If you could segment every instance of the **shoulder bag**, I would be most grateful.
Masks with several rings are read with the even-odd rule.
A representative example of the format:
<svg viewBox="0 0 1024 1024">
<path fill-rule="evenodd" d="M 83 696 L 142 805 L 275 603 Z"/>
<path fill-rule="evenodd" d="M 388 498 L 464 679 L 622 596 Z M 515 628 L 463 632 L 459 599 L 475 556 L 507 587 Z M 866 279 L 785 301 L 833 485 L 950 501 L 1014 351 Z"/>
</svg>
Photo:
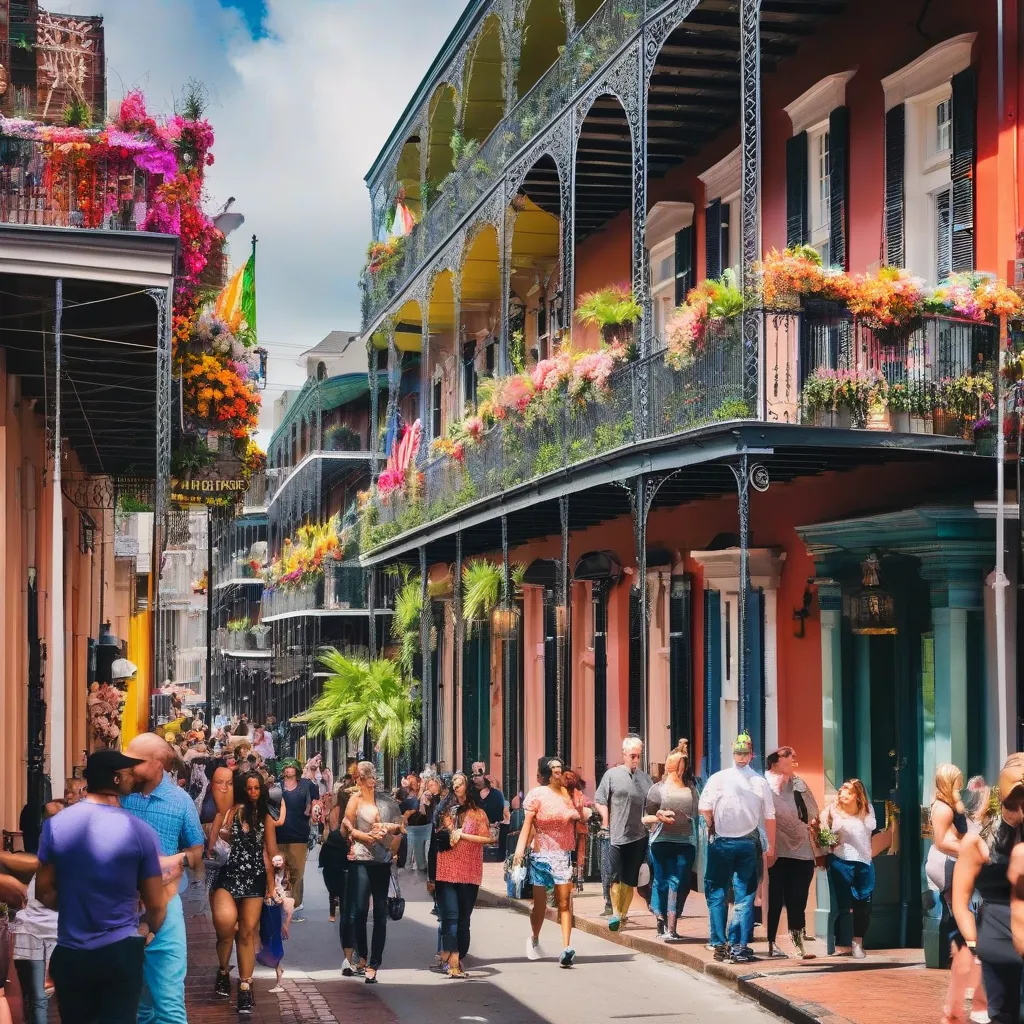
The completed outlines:
<svg viewBox="0 0 1024 1024">
<path fill-rule="evenodd" d="M 389 894 L 387 898 L 387 912 L 390 919 L 397 922 L 401 920 L 404 915 L 406 902 L 401 893 L 397 870 L 393 867 L 390 877 Z"/>
</svg>

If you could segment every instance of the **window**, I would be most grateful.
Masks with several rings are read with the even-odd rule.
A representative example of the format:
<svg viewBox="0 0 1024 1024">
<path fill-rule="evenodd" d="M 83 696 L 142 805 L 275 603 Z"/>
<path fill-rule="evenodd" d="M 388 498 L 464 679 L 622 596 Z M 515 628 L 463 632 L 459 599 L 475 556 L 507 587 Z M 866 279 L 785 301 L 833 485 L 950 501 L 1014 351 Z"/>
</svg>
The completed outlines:
<svg viewBox="0 0 1024 1024">
<path fill-rule="evenodd" d="M 723 268 L 733 267 L 734 248 L 738 256 L 739 245 L 735 246 L 730 245 L 733 202 L 723 202 L 721 209 L 721 250 L 721 263 Z M 738 215 L 735 219 L 738 229 L 739 219 Z"/>
<path fill-rule="evenodd" d="M 667 320 L 675 306 L 676 287 L 675 282 L 675 238 L 671 237 L 653 248 L 650 255 L 652 274 L 651 288 L 654 318 L 654 333 L 656 338 L 664 339 Z"/>
<path fill-rule="evenodd" d="M 948 152 L 952 147 L 952 100 L 950 96 L 939 102 L 935 108 L 935 121 L 936 125 L 935 140 L 935 152 L 940 153 Z"/>
<path fill-rule="evenodd" d="M 463 368 L 462 382 L 463 386 L 463 400 L 464 410 L 467 414 L 476 410 L 476 398 L 477 376 L 475 361 L 476 343 L 465 343 L 462 350 Z"/>
<path fill-rule="evenodd" d="M 831 218 L 831 199 L 829 149 L 829 132 L 826 124 L 808 133 L 810 176 L 811 180 L 808 192 L 809 209 L 809 222 L 811 231 L 810 244 L 820 253 L 824 267 L 830 266 L 829 238 Z"/>
</svg>

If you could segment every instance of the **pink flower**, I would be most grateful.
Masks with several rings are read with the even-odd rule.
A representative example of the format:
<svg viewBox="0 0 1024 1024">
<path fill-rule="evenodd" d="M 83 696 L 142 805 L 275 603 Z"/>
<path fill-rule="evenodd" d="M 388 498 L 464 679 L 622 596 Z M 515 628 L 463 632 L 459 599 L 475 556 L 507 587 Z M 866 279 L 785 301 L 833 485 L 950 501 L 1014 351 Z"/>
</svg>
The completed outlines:
<svg viewBox="0 0 1024 1024">
<path fill-rule="evenodd" d="M 480 416 L 473 416 L 465 421 L 465 429 L 468 436 L 475 441 L 479 441 L 484 431 L 484 423 Z"/>
</svg>

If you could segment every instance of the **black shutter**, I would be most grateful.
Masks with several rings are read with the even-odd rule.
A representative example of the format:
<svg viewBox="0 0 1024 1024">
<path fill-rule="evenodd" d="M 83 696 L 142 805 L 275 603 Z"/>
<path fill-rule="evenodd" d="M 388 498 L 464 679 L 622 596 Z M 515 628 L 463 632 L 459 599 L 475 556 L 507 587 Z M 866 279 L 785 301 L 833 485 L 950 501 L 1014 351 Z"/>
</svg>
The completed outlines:
<svg viewBox="0 0 1024 1024">
<path fill-rule="evenodd" d="M 688 293 L 695 285 L 695 233 L 692 225 L 679 230 L 675 237 L 675 305 L 678 306 L 684 302 Z"/>
<path fill-rule="evenodd" d="M 975 264 L 974 225 L 974 176 L 976 141 L 976 75 L 973 68 L 968 68 L 952 78 L 952 131 L 951 174 L 953 218 L 952 237 L 952 268 L 953 272 L 974 270 Z"/>
<path fill-rule="evenodd" d="M 885 260 L 887 265 L 894 267 L 903 267 L 905 262 L 905 201 L 904 188 L 905 166 L 905 108 L 902 103 L 887 111 L 885 121 L 885 206 L 884 215 L 885 237 Z"/>
<path fill-rule="evenodd" d="M 830 214 L 829 249 L 830 265 L 846 270 L 848 263 L 847 240 L 848 230 L 849 108 L 841 105 L 831 112 L 829 120 L 829 160 Z"/>
<path fill-rule="evenodd" d="M 747 591 L 747 643 L 749 654 L 747 681 L 747 691 L 745 696 L 746 720 L 743 724 L 753 741 L 757 771 L 764 771 L 763 761 L 765 749 L 765 716 L 764 655 L 764 594 L 762 589 Z"/>
<path fill-rule="evenodd" d="M 692 653 L 691 590 L 689 578 L 672 576 L 669 606 L 670 731 L 669 742 L 670 747 L 682 737 L 693 743 L 692 724 Z"/>
<path fill-rule="evenodd" d="M 715 199 L 705 209 L 705 279 L 716 279 L 720 277 L 723 270 L 722 247 L 722 204 L 720 199 Z"/>
<path fill-rule="evenodd" d="M 787 139 L 786 156 L 787 190 L 787 246 L 791 247 L 807 243 L 809 239 L 808 176 L 808 140 L 806 131 Z"/>
<path fill-rule="evenodd" d="M 607 768 L 607 642 L 608 620 L 608 583 L 604 581 L 594 581 L 592 593 L 592 602 L 594 633 L 594 728 L 595 760 L 594 783 L 596 789 Z"/>
<path fill-rule="evenodd" d="M 703 769 L 702 773 L 705 780 L 721 768 L 721 727 L 720 720 L 721 698 L 722 639 L 721 632 L 721 598 L 719 592 L 709 589 L 704 591 L 704 675 L 705 721 Z"/>
<path fill-rule="evenodd" d="M 629 733 L 644 736 L 644 673 L 642 640 L 644 625 L 640 588 L 634 586 L 630 591 L 629 673 L 628 686 L 628 717 L 627 728 Z"/>
</svg>

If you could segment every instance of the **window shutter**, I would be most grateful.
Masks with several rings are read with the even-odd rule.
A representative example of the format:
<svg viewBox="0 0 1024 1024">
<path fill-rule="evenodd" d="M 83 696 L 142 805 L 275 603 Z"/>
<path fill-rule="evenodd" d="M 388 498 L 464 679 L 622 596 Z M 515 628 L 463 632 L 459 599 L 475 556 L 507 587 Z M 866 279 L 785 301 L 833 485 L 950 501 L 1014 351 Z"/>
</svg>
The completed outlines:
<svg viewBox="0 0 1024 1024">
<path fill-rule="evenodd" d="M 689 579 L 681 576 L 672 576 L 669 606 L 670 635 L 669 640 L 670 744 L 684 737 L 693 742 L 692 725 L 692 697 L 693 691 L 692 668 L 692 643 L 691 588 Z"/>
<path fill-rule="evenodd" d="M 723 271 L 722 246 L 722 204 L 720 199 L 715 199 L 705 209 L 705 279 L 715 279 L 720 277 Z"/>
<path fill-rule="evenodd" d="M 695 258 L 694 253 L 694 243 L 695 233 L 692 225 L 680 230 L 675 237 L 675 306 L 683 303 L 689 291 L 695 286 L 694 271 Z"/>
<path fill-rule="evenodd" d="M 904 189 L 905 163 L 905 106 L 900 104 L 887 111 L 885 121 L 885 211 L 884 215 L 885 235 L 885 259 L 888 266 L 903 267 L 905 262 Z"/>
<path fill-rule="evenodd" d="M 848 209 L 849 123 L 849 108 L 841 105 L 831 112 L 829 120 L 829 178 L 830 212 L 829 247 L 830 265 L 846 270 L 848 263 L 847 241 Z"/>
<path fill-rule="evenodd" d="M 630 594 L 629 670 L 627 698 L 628 731 L 643 738 L 645 725 L 644 716 L 645 678 L 643 659 L 643 632 L 645 624 L 639 587 L 631 587 Z"/>
<path fill-rule="evenodd" d="M 808 200 L 808 140 L 806 131 L 790 138 L 787 142 L 786 160 L 787 178 L 787 246 L 791 247 L 807 243 L 810 238 Z"/>
<path fill-rule="evenodd" d="M 953 218 L 952 233 L 952 268 L 953 272 L 973 270 L 975 266 L 974 251 L 974 182 L 976 115 L 976 75 L 973 68 L 968 68 L 952 78 L 952 125 L 951 178 Z"/>
<path fill-rule="evenodd" d="M 952 215 L 951 190 L 946 188 L 935 197 L 936 210 L 936 280 L 940 283 L 948 278 L 951 272 L 952 234 Z"/>
</svg>

